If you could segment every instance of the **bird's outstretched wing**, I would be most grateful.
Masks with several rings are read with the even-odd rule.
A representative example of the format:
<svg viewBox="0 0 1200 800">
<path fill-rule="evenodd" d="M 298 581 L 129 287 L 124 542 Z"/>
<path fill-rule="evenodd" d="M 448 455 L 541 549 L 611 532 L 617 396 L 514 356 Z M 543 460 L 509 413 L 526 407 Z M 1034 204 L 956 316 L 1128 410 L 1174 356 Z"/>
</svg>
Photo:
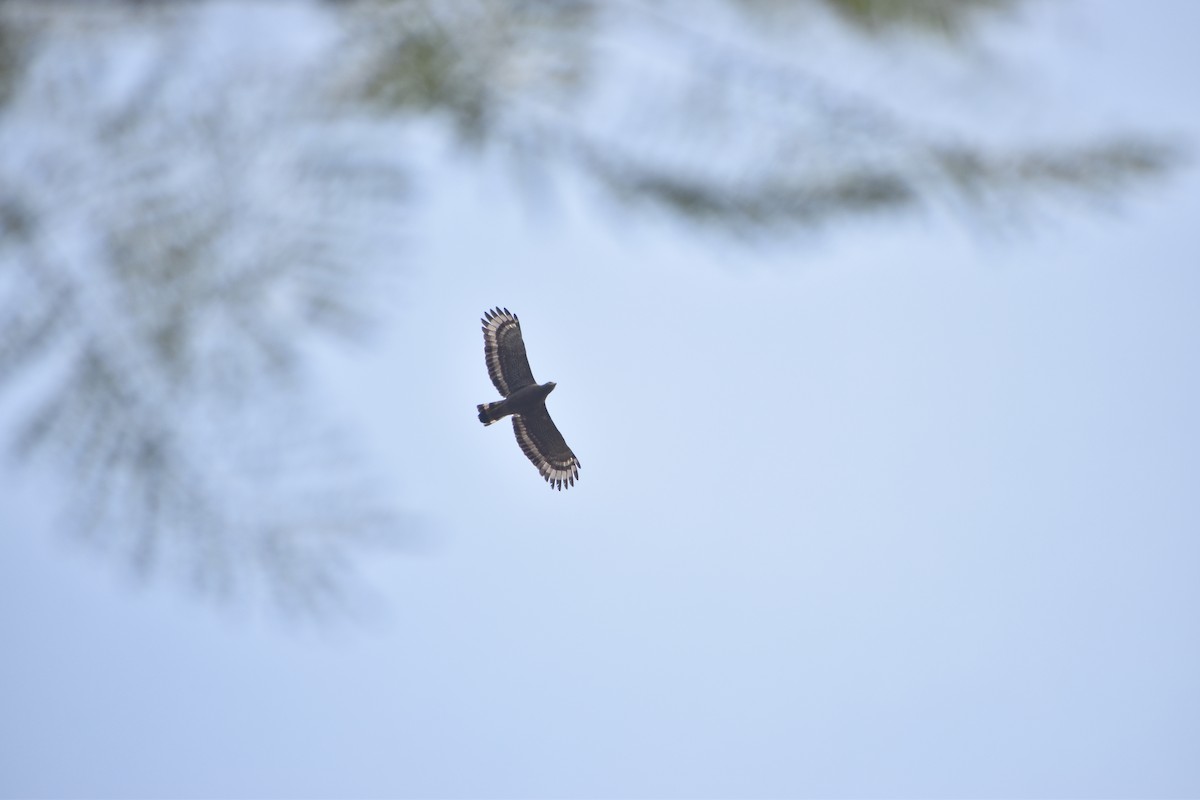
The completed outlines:
<svg viewBox="0 0 1200 800">
<path fill-rule="evenodd" d="M 578 477 L 580 462 L 568 446 L 543 404 L 531 411 L 513 416 L 513 425 L 517 440 L 523 452 L 538 469 L 543 478 L 558 490 L 572 486 Z"/>
<path fill-rule="evenodd" d="M 518 317 L 506 309 L 497 308 L 486 312 L 482 320 L 483 326 L 485 358 L 490 378 L 501 395 L 507 397 L 520 388 L 536 383 L 531 371 L 521 333 Z"/>
</svg>

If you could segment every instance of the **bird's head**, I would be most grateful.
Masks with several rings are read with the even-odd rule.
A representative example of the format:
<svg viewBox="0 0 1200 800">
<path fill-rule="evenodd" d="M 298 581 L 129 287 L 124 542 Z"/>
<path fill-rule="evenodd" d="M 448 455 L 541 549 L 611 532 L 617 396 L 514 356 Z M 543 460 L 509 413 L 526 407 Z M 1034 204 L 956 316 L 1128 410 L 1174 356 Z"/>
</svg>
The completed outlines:
<svg viewBox="0 0 1200 800">
<path fill-rule="evenodd" d="M 543 388 L 545 388 L 547 395 L 554 390 L 556 386 L 556 383 L 551 381 L 543 384 Z"/>
</svg>

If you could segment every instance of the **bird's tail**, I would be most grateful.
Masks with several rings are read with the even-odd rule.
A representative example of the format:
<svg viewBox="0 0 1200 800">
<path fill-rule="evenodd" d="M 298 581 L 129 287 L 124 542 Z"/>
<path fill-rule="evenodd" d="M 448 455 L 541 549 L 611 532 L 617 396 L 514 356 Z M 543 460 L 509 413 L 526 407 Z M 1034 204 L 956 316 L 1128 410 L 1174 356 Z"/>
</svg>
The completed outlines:
<svg viewBox="0 0 1200 800">
<path fill-rule="evenodd" d="M 485 425 L 489 425 L 497 421 L 509 413 L 506 407 L 505 401 L 499 401 L 482 404 L 477 405 L 479 420 Z"/>
</svg>

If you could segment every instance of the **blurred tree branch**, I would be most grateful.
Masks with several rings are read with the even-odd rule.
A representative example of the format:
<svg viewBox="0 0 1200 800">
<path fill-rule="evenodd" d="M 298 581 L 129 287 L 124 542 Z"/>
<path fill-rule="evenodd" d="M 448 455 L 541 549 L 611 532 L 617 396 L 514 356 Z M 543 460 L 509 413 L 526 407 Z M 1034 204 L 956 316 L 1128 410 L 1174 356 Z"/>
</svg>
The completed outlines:
<svg viewBox="0 0 1200 800">
<path fill-rule="evenodd" d="M 929 31 L 951 38 L 967 37 L 985 14 L 1014 9 L 1021 0 L 823 0 L 823 2 L 847 21 L 871 33 L 887 33 L 898 28 L 908 28 Z M 770 4 L 777 0 L 742 0 L 749 5 Z"/>
<path fill-rule="evenodd" d="M 0 386 L 27 373 L 41 388 L 14 443 L 22 458 L 51 457 L 66 468 L 72 488 L 71 528 L 99 549 L 112 552 L 143 575 L 166 566 L 204 594 L 224 598 L 258 585 L 283 607 L 309 616 L 334 610 L 345 598 L 355 550 L 396 538 L 395 516 L 369 489 L 357 458 L 323 428 L 296 392 L 305 338 L 316 331 L 356 337 L 370 324 L 380 277 L 378 253 L 394 251 L 396 226 L 408 194 L 403 166 L 364 145 L 304 93 L 317 65 L 302 58 L 272 65 L 248 58 L 214 69 L 188 26 L 199 9 L 54 6 L 5 7 L 0 26 L 9 38 L 20 29 L 28 60 L 7 65 L 18 76 L 0 128 Z M 119 48 L 141 36 L 140 62 L 133 71 Z"/>
<path fill-rule="evenodd" d="M 0 389 L 24 381 L 37 387 L 15 444 L 24 458 L 51 456 L 66 467 L 79 530 L 143 573 L 170 563 L 200 590 L 223 597 L 245 584 L 260 585 L 285 608 L 316 614 L 343 596 L 357 552 L 398 532 L 388 509 L 365 486 L 360 463 L 336 434 L 320 436 L 299 392 L 305 341 L 315 333 L 354 337 L 370 325 L 397 246 L 394 233 L 408 195 L 409 156 L 394 147 L 394 135 L 407 121 L 439 119 L 472 148 L 496 147 L 528 169 L 572 169 L 628 207 L 651 207 L 680 222 L 723 234 L 777 237 L 839 219 L 937 205 L 971 220 L 1044 207 L 1047 202 L 1112 199 L 1171 170 L 1180 152 L 1149 134 L 1102 135 L 1090 141 L 985 145 L 928 126 L 874 94 L 848 90 L 827 66 L 771 48 L 823 13 L 867 46 L 901 30 L 928 33 L 929 45 L 969 50 L 976 30 L 1021 0 L 712 0 L 702 3 L 577 0 L 405 0 L 238 6 L 142 2 L 0 4 Z M 291 26 L 308 32 L 292 45 L 226 36 L 244 23 L 282 35 Z"/>
<path fill-rule="evenodd" d="M 1008 148 L 970 143 L 959 133 L 934 131 L 868 95 L 852 92 L 796 57 L 785 59 L 741 39 L 711 34 L 687 21 L 681 4 L 576 1 L 552 3 L 393 0 L 389 2 L 348 3 L 348 40 L 361 56 L 348 81 L 367 104 L 394 114 L 443 115 L 466 143 L 499 145 L 541 169 L 548 157 L 582 173 L 626 204 L 653 206 L 708 229 L 743 235 L 778 235 L 835 219 L 935 204 L 969 217 L 1046 207 L 1046 201 L 1107 201 L 1166 172 L 1180 160 L 1181 150 L 1160 137 L 1125 132 L 1076 143 L 1022 144 Z M 814 9 L 825 7 L 868 37 L 901 29 L 927 30 L 964 49 L 989 15 L 1015 8 L 1020 0 L 826 0 L 799 5 L 766 0 L 705 3 L 695 16 L 717 15 L 725 5 L 774 29 L 776 39 L 790 26 L 798 33 Z M 641 47 L 614 44 L 629 39 Z"/>
</svg>

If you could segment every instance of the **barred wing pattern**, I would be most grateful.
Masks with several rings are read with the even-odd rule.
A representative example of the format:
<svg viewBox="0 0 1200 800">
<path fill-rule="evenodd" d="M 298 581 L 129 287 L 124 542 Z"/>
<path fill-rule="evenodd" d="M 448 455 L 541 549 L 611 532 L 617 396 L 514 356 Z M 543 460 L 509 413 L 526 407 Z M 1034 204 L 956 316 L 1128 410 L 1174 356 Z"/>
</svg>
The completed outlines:
<svg viewBox="0 0 1200 800">
<path fill-rule="evenodd" d="M 513 416 L 513 425 L 517 440 L 523 452 L 538 469 L 543 478 L 554 488 L 560 490 L 573 485 L 578 476 L 580 462 L 568 446 L 543 404 L 529 412 Z"/>
<path fill-rule="evenodd" d="M 518 317 L 506 309 L 497 308 L 486 312 L 482 320 L 485 345 L 485 357 L 490 379 L 502 396 L 507 397 L 520 388 L 536 383 L 526 353 Z"/>
</svg>

